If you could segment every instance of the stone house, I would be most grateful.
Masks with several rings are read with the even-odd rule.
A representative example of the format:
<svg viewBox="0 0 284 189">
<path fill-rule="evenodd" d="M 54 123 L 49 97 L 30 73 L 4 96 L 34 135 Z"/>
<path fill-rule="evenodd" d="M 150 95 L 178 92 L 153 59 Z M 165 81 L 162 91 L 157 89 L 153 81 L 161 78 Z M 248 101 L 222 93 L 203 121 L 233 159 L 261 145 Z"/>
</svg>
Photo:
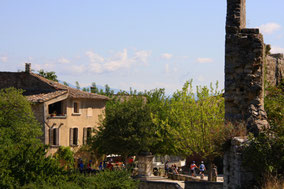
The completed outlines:
<svg viewBox="0 0 284 189">
<path fill-rule="evenodd" d="M 55 153 L 59 146 L 69 146 L 75 149 L 80 146 L 87 143 L 87 138 L 92 134 L 92 128 L 97 128 L 100 117 L 105 109 L 105 105 L 108 99 L 108 97 L 75 89 L 47 79 L 31 72 L 31 64 L 26 64 L 25 72 L 0 72 L 0 89 L 3 88 L 13 87 L 24 90 L 23 94 L 32 104 L 32 109 L 36 118 L 42 126 L 43 134 L 41 139 L 44 144 L 50 145 L 50 149 L 49 153 Z"/>
</svg>

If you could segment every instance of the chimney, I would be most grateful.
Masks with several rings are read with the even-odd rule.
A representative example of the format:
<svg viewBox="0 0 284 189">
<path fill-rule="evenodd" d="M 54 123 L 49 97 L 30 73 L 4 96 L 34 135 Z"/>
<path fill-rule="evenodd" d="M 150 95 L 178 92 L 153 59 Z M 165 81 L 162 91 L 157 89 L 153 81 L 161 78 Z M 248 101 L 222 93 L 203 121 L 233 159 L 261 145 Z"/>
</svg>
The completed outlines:
<svg viewBox="0 0 284 189">
<path fill-rule="evenodd" d="M 31 73 L 31 63 L 25 63 L 25 72 L 27 73 Z"/>
</svg>

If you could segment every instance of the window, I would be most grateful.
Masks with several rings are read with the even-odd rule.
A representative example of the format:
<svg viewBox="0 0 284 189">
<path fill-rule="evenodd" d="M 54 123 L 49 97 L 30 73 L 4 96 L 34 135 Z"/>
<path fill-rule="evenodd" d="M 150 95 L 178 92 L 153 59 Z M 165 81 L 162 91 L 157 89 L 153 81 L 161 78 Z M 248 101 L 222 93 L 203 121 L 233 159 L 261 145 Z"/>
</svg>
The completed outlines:
<svg viewBox="0 0 284 189">
<path fill-rule="evenodd" d="M 83 140 L 84 144 L 89 144 L 90 139 L 92 135 L 92 128 L 90 127 L 86 128 L 84 128 L 83 131 Z"/>
<path fill-rule="evenodd" d="M 79 109 L 78 104 L 77 102 L 74 102 L 74 113 L 79 113 Z"/>
<path fill-rule="evenodd" d="M 49 130 L 50 137 L 49 138 L 49 144 L 52 145 L 59 145 L 59 129 L 57 128 L 53 128 Z"/>
<path fill-rule="evenodd" d="M 78 144 L 78 128 L 70 128 L 70 146 L 77 146 Z"/>
<path fill-rule="evenodd" d="M 64 115 L 63 109 L 63 105 L 62 101 L 60 101 L 49 105 L 48 108 L 49 114 L 56 116 L 60 115 Z"/>
<path fill-rule="evenodd" d="M 78 102 L 73 102 L 73 113 L 76 114 L 80 114 L 80 103 Z"/>
</svg>

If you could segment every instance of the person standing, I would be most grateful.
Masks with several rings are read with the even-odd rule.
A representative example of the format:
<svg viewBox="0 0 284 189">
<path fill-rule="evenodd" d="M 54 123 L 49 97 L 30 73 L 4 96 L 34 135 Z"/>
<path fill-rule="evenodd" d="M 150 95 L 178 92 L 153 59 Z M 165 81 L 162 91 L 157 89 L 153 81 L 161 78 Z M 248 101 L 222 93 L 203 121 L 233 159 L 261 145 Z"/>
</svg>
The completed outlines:
<svg viewBox="0 0 284 189">
<path fill-rule="evenodd" d="M 195 162 L 194 160 L 190 166 L 191 174 L 191 175 L 195 177 L 196 176 L 195 171 L 195 170 L 197 167 L 195 163 Z"/>
<path fill-rule="evenodd" d="M 167 176 L 169 171 L 169 164 L 168 166 L 169 160 L 167 160 L 165 164 L 165 176 Z"/>
<path fill-rule="evenodd" d="M 201 163 L 199 167 L 201 178 L 202 180 L 204 177 L 204 173 L 206 169 L 206 168 L 203 161 L 201 161 Z"/>
<path fill-rule="evenodd" d="M 215 165 L 213 165 L 212 174 L 212 181 L 217 182 L 218 173 L 217 170 L 217 166 Z"/>
</svg>

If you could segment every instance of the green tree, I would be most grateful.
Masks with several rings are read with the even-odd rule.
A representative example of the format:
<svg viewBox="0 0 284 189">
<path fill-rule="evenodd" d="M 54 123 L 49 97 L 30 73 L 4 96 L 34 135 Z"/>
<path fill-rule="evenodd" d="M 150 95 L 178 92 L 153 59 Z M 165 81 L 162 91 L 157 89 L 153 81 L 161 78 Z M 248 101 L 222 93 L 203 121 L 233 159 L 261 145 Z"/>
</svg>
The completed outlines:
<svg viewBox="0 0 284 189">
<path fill-rule="evenodd" d="M 144 96 L 123 96 L 115 98 L 108 102 L 106 106 L 105 115 L 105 119 L 102 119 L 99 128 L 96 132 L 96 134 L 93 139 L 93 146 L 98 149 L 98 151 L 104 154 L 119 154 L 125 157 L 132 155 L 136 155 L 140 152 L 144 151 L 148 151 L 155 153 L 160 150 L 156 148 L 160 140 L 157 134 L 157 126 L 153 123 L 152 119 L 151 114 L 159 110 L 158 106 L 154 104 L 158 104 L 158 101 L 164 100 L 164 90 L 161 91 L 157 90 L 150 92 Z M 161 98 L 155 96 L 153 93 L 158 93 L 156 92 L 161 92 L 158 94 Z"/>
<path fill-rule="evenodd" d="M 58 82 L 56 73 L 52 71 L 50 72 L 45 71 L 42 69 L 38 71 L 38 74 L 43 77 L 47 79 L 52 80 Z"/>
<path fill-rule="evenodd" d="M 69 86 L 69 84 L 65 81 L 63 83 L 65 86 Z"/>
<path fill-rule="evenodd" d="M 80 85 L 78 81 L 76 81 L 75 84 L 77 89 L 80 90 Z"/>
<path fill-rule="evenodd" d="M 42 144 L 39 139 L 42 136 L 41 127 L 35 119 L 30 104 L 24 96 L 22 96 L 22 90 L 17 90 L 13 88 L 8 88 L 0 90 L 0 163 L 0 188 L 13 188 L 21 186 L 31 182 L 38 182 L 45 180 L 53 182 L 57 182 L 56 178 L 62 178 L 64 172 L 58 167 L 58 163 L 53 159 L 46 157 L 46 149 Z"/>
<path fill-rule="evenodd" d="M 90 92 L 90 89 L 85 87 L 81 90 L 83 91 L 88 92 Z"/>
<path fill-rule="evenodd" d="M 192 81 L 185 83 L 182 90 L 174 93 L 172 98 L 169 100 L 166 115 L 167 115 L 166 119 L 159 119 L 154 116 L 154 121 L 156 125 L 162 128 L 161 131 L 166 131 L 166 134 L 163 133 L 164 139 L 168 144 L 173 154 L 184 155 L 184 156 L 197 155 L 207 160 L 209 164 L 213 161 L 215 157 L 221 156 L 222 152 L 222 146 L 226 139 L 223 136 L 225 131 L 224 120 L 224 100 L 220 91 L 218 91 L 218 83 L 216 83 L 216 88 L 214 89 L 211 84 L 209 90 L 206 86 L 202 87 L 197 87 L 196 94 L 193 92 Z"/>
<path fill-rule="evenodd" d="M 91 93 L 98 93 L 99 91 L 97 87 L 95 82 L 93 82 L 92 85 L 91 89 Z"/>
</svg>

